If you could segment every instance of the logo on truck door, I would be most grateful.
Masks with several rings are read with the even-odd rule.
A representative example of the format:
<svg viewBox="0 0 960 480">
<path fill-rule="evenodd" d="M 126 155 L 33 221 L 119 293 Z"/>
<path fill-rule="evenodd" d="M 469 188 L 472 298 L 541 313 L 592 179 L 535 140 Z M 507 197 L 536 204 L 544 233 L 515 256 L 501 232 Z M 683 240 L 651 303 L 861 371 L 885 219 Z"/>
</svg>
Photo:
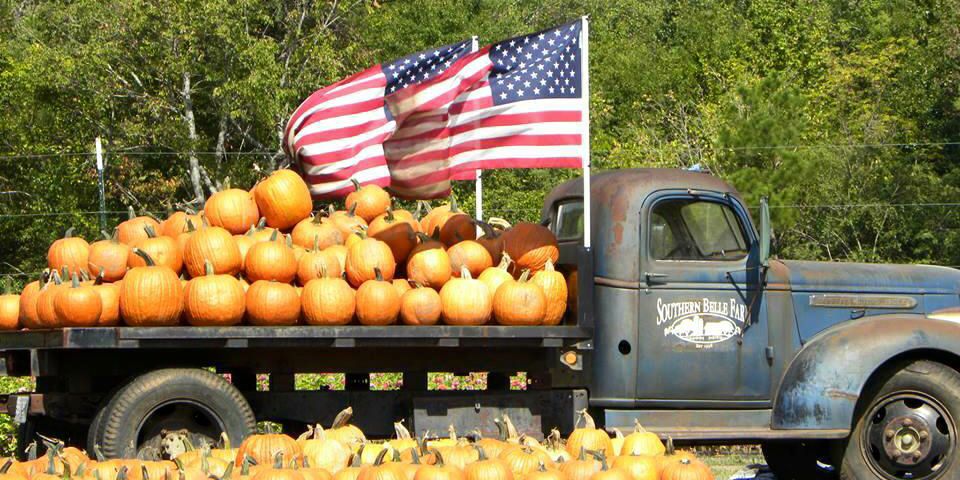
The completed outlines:
<svg viewBox="0 0 960 480">
<path fill-rule="evenodd" d="M 664 302 L 662 298 L 657 298 L 657 325 L 663 327 L 664 336 L 672 336 L 682 341 L 695 345 L 699 348 L 711 348 L 716 344 L 726 341 L 741 333 L 746 318 L 746 305 L 737 299 L 716 300 L 707 298 L 672 302 Z"/>
</svg>

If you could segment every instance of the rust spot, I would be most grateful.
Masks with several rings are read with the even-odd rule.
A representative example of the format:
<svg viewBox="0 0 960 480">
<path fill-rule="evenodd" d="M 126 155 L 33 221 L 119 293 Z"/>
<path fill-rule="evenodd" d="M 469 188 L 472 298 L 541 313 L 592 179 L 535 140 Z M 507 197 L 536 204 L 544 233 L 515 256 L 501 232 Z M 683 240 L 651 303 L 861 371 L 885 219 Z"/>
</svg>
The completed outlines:
<svg viewBox="0 0 960 480">
<path fill-rule="evenodd" d="M 622 243 L 623 237 L 623 223 L 618 223 L 613 226 L 614 242 L 618 244 Z"/>
</svg>

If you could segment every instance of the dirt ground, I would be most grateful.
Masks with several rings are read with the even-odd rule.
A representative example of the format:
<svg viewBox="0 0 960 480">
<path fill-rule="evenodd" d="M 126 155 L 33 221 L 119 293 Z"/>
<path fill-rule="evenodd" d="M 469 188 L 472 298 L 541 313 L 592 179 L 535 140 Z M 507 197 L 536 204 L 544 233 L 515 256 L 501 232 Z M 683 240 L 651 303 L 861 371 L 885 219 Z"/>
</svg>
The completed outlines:
<svg viewBox="0 0 960 480">
<path fill-rule="evenodd" d="M 708 447 L 698 447 L 694 449 L 698 457 L 710 466 L 717 480 L 726 480 L 745 470 L 751 465 L 763 465 L 764 461 L 759 446 Z M 774 478 L 765 476 L 759 478 Z M 743 478 L 739 475 L 735 478 Z"/>
</svg>

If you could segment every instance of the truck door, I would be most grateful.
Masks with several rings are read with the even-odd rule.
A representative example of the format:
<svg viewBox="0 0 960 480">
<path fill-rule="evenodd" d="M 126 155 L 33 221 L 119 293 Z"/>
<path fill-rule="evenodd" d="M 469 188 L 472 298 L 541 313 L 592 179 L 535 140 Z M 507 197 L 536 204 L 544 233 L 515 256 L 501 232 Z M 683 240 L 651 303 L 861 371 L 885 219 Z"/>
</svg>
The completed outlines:
<svg viewBox="0 0 960 480">
<path fill-rule="evenodd" d="M 768 333 L 765 303 L 757 284 L 760 280 L 758 258 L 757 235 L 742 204 L 732 196 L 711 192 L 664 191 L 654 193 L 645 201 L 641 216 L 641 293 L 639 302 L 637 394 L 639 403 L 665 401 L 671 405 L 716 405 L 717 400 L 758 406 L 770 400 L 770 366 L 766 357 Z"/>
</svg>

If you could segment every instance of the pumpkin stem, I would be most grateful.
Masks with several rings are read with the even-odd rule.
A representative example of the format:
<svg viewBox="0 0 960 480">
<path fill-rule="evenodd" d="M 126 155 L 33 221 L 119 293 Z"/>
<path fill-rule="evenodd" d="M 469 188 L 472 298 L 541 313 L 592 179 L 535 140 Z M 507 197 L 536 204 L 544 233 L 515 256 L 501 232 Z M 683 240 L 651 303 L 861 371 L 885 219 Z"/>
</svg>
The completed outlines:
<svg viewBox="0 0 960 480">
<path fill-rule="evenodd" d="M 286 243 L 285 241 L 287 247 L 292 249 L 293 247 L 292 234 L 287 234 L 285 235 L 286 241 Z"/>
<path fill-rule="evenodd" d="M 455 428 L 453 424 L 450 424 L 448 428 L 449 436 L 450 440 L 454 441 L 452 442 L 457 442 L 458 439 Z"/>
<path fill-rule="evenodd" d="M 121 466 L 117 473 L 116 480 L 127 480 L 128 470 L 129 470 L 128 466 L 124 465 L 122 466 Z"/>
<path fill-rule="evenodd" d="M 577 460 L 583 461 L 586 460 L 586 453 L 587 451 L 585 447 L 581 446 Z"/>
<path fill-rule="evenodd" d="M 472 279 L 471 273 L 470 272 L 466 265 L 462 265 L 461 268 L 461 273 L 460 278 L 463 279 Z"/>
<path fill-rule="evenodd" d="M 138 248 L 133 248 L 131 252 L 141 257 L 145 262 L 148 267 L 156 266 L 156 264 L 150 255 L 146 252 Z"/>
<path fill-rule="evenodd" d="M 184 231 L 189 232 L 195 232 L 196 228 L 192 220 L 193 219 L 187 218 L 185 224 Z"/>
<path fill-rule="evenodd" d="M 502 218 L 496 217 L 489 218 L 487 223 L 492 226 L 500 227 L 503 231 L 512 227 L 512 225 L 508 221 Z"/>
<path fill-rule="evenodd" d="M 540 461 L 542 462 L 539 462 L 538 471 L 541 472 L 547 472 L 547 469 L 544 462 Z"/>
<path fill-rule="evenodd" d="M 257 229 L 257 230 L 261 230 L 265 228 L 267 219 L 265 217 L 261 217 L 257 223 L 256 225 Z"/>
<path fill-rule="evenodd" d="M 149 480 L 149 473 L 146 466 L 147 465 L 141 464 L 141 474 L 142 480 Z"/>
<path fill-rule="evenodd" d="M 279 229 L 274 229 L 271 235 L 269 240 L 272 242 L 276 242 L 278 238 Z"/>
<path fill-rule="evenodd" d="M 385 217 L 386 222 L 391 223 L 395 222 L 395 218 L 394 213 L 392 207 L 388 207 L 387 210 Z"/>
<path fill-rule="evenodd" d="M 604 452 L 600 451 L 591 450 L 588 452 L 601 463 L 601 471 L 605 471 L 609 469 L 606 456 Z"/>
<path fill-rule="evenodd" d="M 493 228 L 490 224 L 479 219 L 471 219 L 472 223 L 480 228 L 483 232 L 483 238 L 487 238 L 494 239 L 500 236 Z"/>
<path fill-rule="evenodd" d="M 623 433 L 622 432 L 619 428 L 614 428 L 615 438 L 618 439 L 623 439 L 624 437 Z"/>
<path fill-rule="evenodd" d="M 328 207 L 328 217 L 333 215 L 336 211 L 334 206 L 333 204 L 329 204 Z"/>
<path fill-rule="evenodd" d="M 671 436 L 668 436 L 665 448 L 665 454 L 666 456 L 670 456 L 675 455 L 675 447 Z"/>
<path fill-rule="evenodd" d="M 347 407 L 338 413 L 335 418 L 331 427 L 335 429 L 347 425 L 349 421 L 352 417 L 353 413 L 352 407 Z"/>
<path fill-rule="evenodd" d="M 448 210 L 452 213 L 456 213 L 460 212 L 460 210 L 455 196 L 451 191 L 450 200 L 450 210 Z"/>
<path fill-rule="evenodd" d="M 70 226 L 65 232 L 63 238 L 72 238 L 74 234 L 75 228 L 75 227 Z"/>
<path fill-rule="evenodd" d="M 476 444 L 472 444 L 471 446 L 477 450 L 478 454 L 478 462 L 481 461 L 487 460 L 488 458 L 484 450 L 481 446 Z"/>
<path fill-rule="evenodd" d="M 13 463 L 13 459 L 7 459 L 7 460 L 1 468 L 0 466 L 0 474 L 7 474 Z"/>
<path fill-rule="evenodd" d="M 519 433 L 510 419 L 507 414 L 503 414 L 502 417 L 504 425 L 506 429 L 507 434 L 510 439 L 519 437 Z"/>
<path fill-rule="evenodd" d="M 420 464 L 420 458 L 416 448 L 412 448 L 410 449 L 411 453 L 411 464 L 418 465 Z"/>
<path fill-rule="evenodd" d="M 241 466 L 241 476 L 249 476 L 250 466 L 255 463 L 254 459 L 248 455 L 244 455 Z"/>
<path fill-rule="evenodd" d="M 434 448 L 432 451 L 436 459 L 436 465 L 441 467 L 444 466 L 444 460 L 442 455 L 440 451 L 439 450 Z"/>
<path fill-rule="evenodd" d="M 424 201 L 417 201 L 417 207 L 414 213 L 414 215 L 415 219 L 419 221 L 421 218 L 422 213 L 423 209 Z"/>
<path fill-rule="evenodd" d="M 226 432 L 222 432 L 220 436 L 220 438 L 222 442 L 222 448 L 226 450 L 230 450 L 231 448 L 231 442 Z"/>
<path fill-rule="evenodd" d="M 362 461 L 361 463 L 362 455 L 363 451 L 365 447 L 365 444 L 361 444 L 357 451 L 354 455 L 351 462 L 350 466 L 354 468 L 358 468 L 362 466 Z"/>
<path fill-rule="evenodd" d="M 37 443 L 34 441 L 29 444 L 26 449 L 26 454 L 29 461 L 37 460 Z"/>
<path fill-rule="evenodd" d="M 313 244 L 313 251 L 315 252 L 319 251 L 319 235 L 315 235 L 314 241 Z"/>
<path fill-rule="evenodd" d="M 376 281 L 384 281 L 383 277 L 382 272 L 379 267 L 374 267 L 374 269 Z"/>
<path fill-rule="evenodd" d="M 554 263 L 551 258 L 548 258 L 545 263 L 544 270 L 550 272 L 555 271 L 555 268 Z"/>
<path fill-rule="evenodd" d="M 355 191 L 359 191 L 361 188 L 359 181 L 354 178 L 351 178 L 350 180 L 353 185 L 355 189 Z"/>
<path fill-rule="evenodd" d="M 411 439 L 411 435 L 409 431 L 403 424 L 402 420 L 399 422 L 395 422 L 394 425 L 396 434 L 398 439 L 406 440 Z"/>
<path fill-rule="evenodd" d="M 502 257 L 500 262 L 497 268 L 502 269 L 500 270 L 508 271 L 510 266 L 513 262 L 513 261 L 509 254 L 506 251 L 502 252 Z"/>
<path fill-rule="evenodd" d="M 281 451 L 277 451 L 274 457 L 274 463 L 273 468 L 277 470 L 283 469 L 283 452 Z"/>
<path fill-rule="evenodd" d="M 348 216 L 352 217 L 356 216 L 356 213 L 357 203 L 353 203 L 350 207 L 347 213 Z"/>
<path fill-rule="evenodd" d="M 311 223 L 318 225 L 322 223 L 323 213 L 320 209 L 317 212 L 311 215 L 312 216 Z"/>
<path fill-rule="evenodd" d="M 377 456 L 373 464 L 374 466 L 378 466 L 382 465 L 386 456 L 388 452 L 388 448 L 383 448 Z"/>
<path fill-rule="evenodd" d="M 144 225 L 144 230 L 149 238 L 156 238 L 156 233 L 154 229 L 151 225 L 147 224 L 149 225 Z"/>
<path fill-rule="evenodd" d="M 74 288 L 78 288 L 80 285 L 79 275 L 75 272 L 72 276 L 71 287 Z"/>
<path fill-rule="evenodd" d="M 314 430 L 313 426 L 309 425 L 308 424 L 307 429 L 304 433 L 303 433 L 296 439 L 298 442 L 302 442 L 307 440 L 311 438 L 314 434 Z"/>
<path fill-rule="evenodd" d="M 505 442 L 507 439 L 507 431 L 506 429 L 500 420 L 495 418 L 494 422 L 498 430 L 498 440 Z"/>
<path fill-rule="evenodd" d="M 638 419 L 634 419 L 635 424 L 634 428 L 634 432 L 641 433 L 645 433 L 646 431 L 644 427 L 642 427 L 642 426 Z"/>
<path fill-rule="evenodd" d="M 530 270 L 528 269 L 524 269 L 521 274 L 520 278 L 518 280 L 519 283 L 524 283 L 528 281 L 530 274 Z"/>
<path fill-rule="evenodd" d="M 234 467 L 234 462 L 230 461 L 232 462 L 228 462 L 228 464 L 224 471 L 223 475 L 220 478 L 220 480 L 227 480 L 231 479 Z"/>
<path fill-rule="evenodd" d="M 107 232 L 105 230 L 101 230 L 100 232 L 102 237 L 105 239 L 103 240 L 111 240 L 111 235 Z"/>
<path fill-rule="evenodd" d="M 128 206 L 128 220 L 132 220 L 136 218 L 136 214 L 134 209 L 133 206 Z"/>
</svg>

